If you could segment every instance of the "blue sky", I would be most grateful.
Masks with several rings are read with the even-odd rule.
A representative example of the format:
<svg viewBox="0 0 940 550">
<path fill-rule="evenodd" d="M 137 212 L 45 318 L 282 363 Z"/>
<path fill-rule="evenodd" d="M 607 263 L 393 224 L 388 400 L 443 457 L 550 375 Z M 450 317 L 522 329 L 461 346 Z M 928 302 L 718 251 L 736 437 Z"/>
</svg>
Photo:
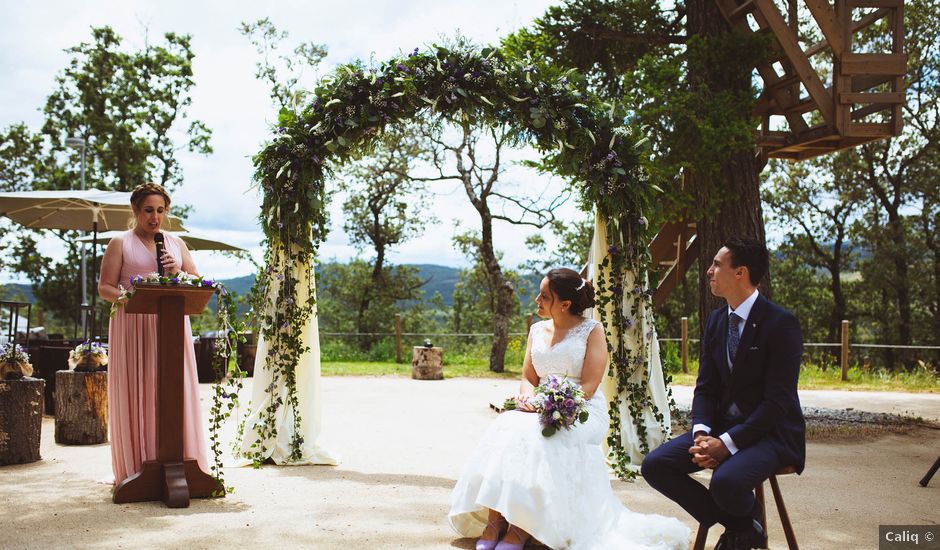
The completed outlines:
<svg viewBox="0 0 940 550">
<path fill-rule="evenodd" d="M 240 22 L 269 17 L 281 29 L 290 32 L 287 47 L 306 40 L 324 44 L 330 49 L 325 68 L 357 58 L 382 60 L 403 51 L 422 47 L 458 32 L 480 43 L 491 42 L 540 16 L 551 3 L 541 0 L 428 1 L 424 0 L 377 1 L 349 0 L 344 2 L 146 1 L 25 2 L 0 0 L 4 16 L 0 21 L 0 127 L 21 121 L 36 129 L 41 123 L 40 109 L 53 86 L 55 76 L 69 61 L 64 49 L 89 39 L 91 26 L 111 25 L 130 47 L 141 47 L 147 34 L 155 42 L 167 31 L 192 34 L 195 81 L 190 116 L 204 121 L 213 131 L 214 154 L 206 157 L 180 153 L 186 182 L 175 194 L 173 201 L 195 205 L 187 227 L 251 250 L 259 260 L 261 233 L 256 220 L 260 199 L 251 189 L 251 157 L 266 139 L 274 113 L 266 86 L 254 79 L 256 55 L 252 46 L 237 30 Z M 391 257 L 392 262 L 466 265 L 466 260 L 449 244 L 457 223 L 466 229 L 479 226 L 460 186 L 444 182 L 434 187 L 434 210 L 440 221 L 420 238 L 399 248 Z M 513 267 L 531 256 L 523 241 L 534 230 L 502 224 L 498 229 L 496 247 L 505 253 L 505 265 Z M 557 193 L 562 182 L 521 169 L 510 171 L 504 179 L 516 193 Z M 253 267 L 210 253 L 197 253 L 196 260 L 202 273 L 221 278 L 249 274 Z M 321 258 L 345 260 L 356 254 L 343 234 L 338 200 L 331 206 L 334 230 L 321 249 Z M 59 246 L 50 239 L 42 245 L 49 254 L 56 254 Z M 566 218 L 581 216 L 570 203 L 561 214 Z M 306 81 L 312 86 L 315 74 Z"/>
</svg>

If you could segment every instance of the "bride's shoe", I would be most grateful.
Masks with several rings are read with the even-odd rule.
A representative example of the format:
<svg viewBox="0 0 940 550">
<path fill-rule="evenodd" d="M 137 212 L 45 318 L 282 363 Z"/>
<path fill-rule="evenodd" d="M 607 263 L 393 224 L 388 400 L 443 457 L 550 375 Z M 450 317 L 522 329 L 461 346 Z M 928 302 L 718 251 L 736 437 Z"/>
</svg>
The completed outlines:
<svg viewBox="0 0 940 550">
<path fill-rule="evenodd" d="M 509 525 L 506 537 L 501 540 L 494 550 L 523 550 L 531 536 L 530 535 L 514 525 Z M 519 542 L 517 543 L 511 543 L 504 541 L 512 533 Z"/>
<path fill-rule="evenodd" d="M 505 521 L 496 520 L 498 521 L 488 521 L 484 532 L 485 534 L 486 529 L 492 528 L 495 532 L 495 538 L 491 540 L 481 538 L 477 540 L 475 548 L 477 550 L 495 550 L 502 534 L 503 527 L 506 525 Z"/>
</svg>

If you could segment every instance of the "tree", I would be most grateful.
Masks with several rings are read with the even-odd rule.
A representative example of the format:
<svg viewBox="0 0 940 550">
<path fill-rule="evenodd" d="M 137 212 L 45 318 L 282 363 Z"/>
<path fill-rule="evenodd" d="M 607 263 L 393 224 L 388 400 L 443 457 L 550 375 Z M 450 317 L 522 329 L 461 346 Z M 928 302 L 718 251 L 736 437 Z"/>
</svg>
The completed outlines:
<svg viewBox="0 0 940 550">
<path fill-rule="evenodd" d="M 654 4 L 632 0 L 578 2 L 569 0 L 535 21 L 532 30 L 523 30 L 505 39 L 502 44 L 515 55 L 536 55 L 586 71 L 597 91 L 611 102 L 628 104 L 632 123 L 646 127 L 656 153 L 647 167 L 654 182 L 664 189 L 662 219 L 698 219 L 697 234 L 703 257 L 710 258 L 728 236 L 739 234 L 751 235 L 763 241 L 765 237 L 759 191 L 759 174 L 764 165 L 754 153 L 754 130 L 758 124 L 753 116 L 756 94 L 752 85 L 751 68 L 767 54 L 769 37 L 730 32 L 712 0 L 690 0 L 676 4 L 674 9 L 662 9 Z M 707 292 L 700 292 L 700 323 L 718 301 Z M 702 280 L 710 262 L 699 262 Z M 686 171 L 686 188 L 681 187 L 679 173 Z M 769 292 L 769 274 L 761 284 Z"/>
<path fill-rule="evenodd" d="M 238 31 L 252 43 L 261 59 L 256 64 L 256 78 L 265 82 L 270 86 L 270 96 L 278 107 L 297 113 L 312 93 L 308 89 L 301 88 L 298 84 L 305 70 L 315 70 L 327 55 L 328 50 L 325 45 L 308 42 L 299 43 L 292 51 L 292 55 L 281 54 L 272 59 L 276 51 L 290 35 L 285 31 L 279 31 L 267 16 L 252 23 L 242 22 Z"/>
<path fill-rule="evenodd" d="M 374 253 L 371 262 L 371 284 L 364 287 L 358 297 L 356 331 L 362 334 L 377 332 L 379 327 L 366 321 L 374 318 L 369 312 L 370 304 L 379 296 L 385 297 L 402 296 L 396 299 L 411 299 L 421 280 L 409 280 L 404 287 L 396 288 L 391 285 L 395 282 L 387 277 L 391 272 L 386 265 L 386 255 L 389 249 L 419 235 L 427 226 L 436 222 L 434 215 L 428 215 L 428 195 L 423 184 L 409 177 L 412 161 L 424 153 L 413 128 L 399 128 L 385 134 L 369 156 L 358 160 L 345 167 L 338 186 L 349 194 L 343 205 L 345 216 L 343 227 L 352 244 L 360 250 L 369 247 Z M 360 345 L 367 349 L 375 340 L 370 337 L 360 338 Z M 387 325 L 387 319 L 381 319 L 382 326 Z"/>
<path fill-rule="evenodd" d="M 765 190 L 764 199 L 772 208 L 771 216 L 779 227 L 785 231 L 787 241 L 784 250 L 809 267 L 827 272 L 831 306 L 827 315 L 827 329 L 824 337 L 826 342 L 839 342 L 842 320 L 848 318 L 847 300 L 843 287 L 843 278 L 853 266 L 854 246 L 849 240 L 851 226 L 857 215 L 861 198 L 852 188 L 851 182 L 856 176 L 854 169 L 857 156 L 853 150 L 837 155 L 832 155 L 797 164 L 775 163 L 769 186 Z M 819 278 L 813 273 L 812 280 Z M 832 350 L 838 356 L 839 350 Z"/>
<path fill-rule="evenodd" d="M 593 240 L 594 224 L 593 219 L 587 217 L 569 223 L 559 220 L 555 220 L 548 225 L 557 240 L 558 244 L 550 249 L 543 236 L 537 232 L 526 239 L 526 245 L 530 250 L 538 255 L 538 259 L 529 260 L 519 267 L 524 272 L 539 276 L 543 275 L 549 269 L 556 267 L 569 267 L 578 271 L 586 264 Z"/>
<path fill-rule="evenodd" d="M 882 334 L 897 344 L 912 345 L 917 328 L 918 295 L 914 292 L 915 279 L 930 278 L 933 270 L 919 269 L 917 264 L 924 256 L 918 246 L 924 242 L 915 233 L 916 226 L 922 226 L 926 214 L 929 228 L 933 191 L 936 187 L 936 171 L 940 161 L 940 31 L 936 24 L 940 14 L 940 4 L 925 0 L 915 0 L 905 6 L 905 25 L 908 34 L 907 49 L 909 56 L 906 84 L 908 91 L 902 114 L 906 123 L 900 136 L 889 140 L 866 144 L 860 147 L 854 184 L 862 194 L 870 198 L 866 225 L 860 227 L 860 236 L 867 240 L 872 250 L 872 258 L 862 266 L 866 279 L 873 279 L 885 284 L 881 299 L 883 306 L 896 314 L 896 330 L 890 326 L 883 326 Z M 878 48 L 883 39 L 876 31 L 863 35 L 865 47 Z M 886 349 L 884 358 L 890 367 L 895 361 L 894 350 Z M 921 203 L 927 211 L 914 216 L 907 213 Z M 915 368 L 913 357 L 907 357 L 904 362 L 907 368 Z"/>
<path fill-rule="evenodd" d="M 521 199 L 508 194 L 497 185 L 505 168 L 502 163 L 504 149 L 516 144 L 517 131 L 508 127 L 494 127 L 483 130 L 475 128 L 470 120 L 464 120 L 456 130 L 459 140 L 446 136 L 443 125 L 429 125 L 426 134 L 430 145 L 428 156 L 439 175 L 430 177 L 415 177 L 420 181 L 456 180 L 461 182 L 468 199 L 480 218 L 481 226 L 479 235 L 455 236 L 458 246 L 467 251 L 474 249 L 473 257 L 485 268 L 491 307 L 493 339 L 490 355 L 490 371 L 500 372 L 504 371 L 505 354 L 508 344 L 509 322 L 515 306 L 518 302 L 512 278 L 508 276 L 502 266 L 494 246 L 494 221 L 543 228 L 554 220 L 554 210 L 566 201 L 567 195 L 561 194 L 544 205 L 540 197 L 533 199 Z M 487 145 L 492 147 L 492 158 L 487 162 L 480 141 L 484 133 L 488 138 Z M 508 213 L 507 208 L 515 209 L 517 213 Z"/>
<path fill-rule="evenodd" d="M 80 137 L 86 140 L 86 187 L 127 192 L 144 181 L 155 181 L 172 190 L 182 184 L 183 174 L 176 155 L 182 150 L 204 154 L 212 153 L 210 142 L 211 132 L 201 121 L 193 120 L 183 127 L 191 101 L 193 53 L 188 35 L 166 33 L 162 44 L 148 43 L 139 51 L 124 51 L 121 38 L 109 27 L 91 28 L 92 40 L 66 50 L 71 56 L 69 64 L 56 78 L 56 87 L 47 99 L 43 111 L 45 120 L 40 131 L 32 132 L 24 124 L 13 124 L 0 135 L 0 185 L 6 190 L 79 188 L 80 153 L 65 147 L 65 137 Z M 79 282 L 71 255 L 62 263 L 44 258 L 35 248 L 36 232 L 23 232 L 8 226 L 4 242 L 16 241 L 22 245 L 8 250 L 3 267 L 29 274 L 41 306 L 63 319 L 75 319 L 78 313 L 77 303 L 62 296 L 79 296 Z M 76 248 L 77 233 L 58 231 L 57 235 L 70 250 Z M 174 214 L 185 215 L 185 209 L 174 207 Z M 55 292 L 45 297 L 45 290 L 54 288 Z"/>
<path fill-rule="evenodd" d="M 329 262 L 318 267 L 318 315 L 322 320 L 324 330 L 343 332 L 358 332 L 360 320 L 358 308 L 363 292 L 372 292 L 372 301 L 366 312 L 365 326 L 376 332 L 390 332 L 394 314 L 412 309 L 402 304 L 408 302 L 420 302 L 423 296 L 421 289 L 424 283 L 418 274 L 417 268 L 412 266 L 386 266 L 382 275 L 388 284 L 380 290 L 371 288 L 372 265 L 360 259 L 354 259 L 347 263 Z"/>
</svg>

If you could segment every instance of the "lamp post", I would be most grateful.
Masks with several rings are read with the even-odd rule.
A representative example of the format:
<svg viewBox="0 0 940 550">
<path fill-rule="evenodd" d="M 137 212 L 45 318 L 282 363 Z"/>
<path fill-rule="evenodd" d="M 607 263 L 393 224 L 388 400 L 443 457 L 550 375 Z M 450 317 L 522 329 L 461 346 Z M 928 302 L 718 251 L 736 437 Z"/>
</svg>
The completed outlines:
<svg viewBox="0 0 940 550">
<path fill-rule="evenodd" d="M 86 245 L 82 242 L 81 251 L 81 275 L 82 321 L 83 335 L 87 337 L 87 320 L 85 314 L 88 305 L 87 282 L 86 257 Z M 85 191 L 86 138 L 82 137 L 66 137 L 65 142 L 67 147 L 80 150 L 81 156 L 81 190 Z"/>
</svg>

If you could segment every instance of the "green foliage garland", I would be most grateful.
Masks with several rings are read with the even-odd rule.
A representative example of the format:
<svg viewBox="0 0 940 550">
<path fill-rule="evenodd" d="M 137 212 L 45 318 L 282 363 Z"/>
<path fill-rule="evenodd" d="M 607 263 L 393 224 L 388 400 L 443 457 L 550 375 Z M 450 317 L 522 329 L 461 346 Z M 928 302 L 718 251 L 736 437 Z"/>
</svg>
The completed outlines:
<svg viewBox="0 0 940 550">
<path fill-rule="evenodd" d="M 387 126 L 422 117 L 438 117 L 448 122 L 517 128 L 519 143 L 528 143 L 543 154 L 540 168 L 579 183 L 583 203 L 595 205 L 604 216 L 617 223 L 631 248 L 621 269 L 645 273 L 650 260 L 646 254 L 648 233 L 643 216 L 656 211 L 658 188 L 650 182 L 640 164 L 645 153 L 639 133 L 627 125 L 623 106 L 609 104 L 586 92 L 584 78 L 574 70 L 565 71 L 540 59 L 511 57 L 492 47 L 478 48 L 461 41 L 452 47 L 434 46 L 427 51 L 416 50 L 369 68 L 359 62 L 343 65 L 319 84 L 314 101 L 298 114 L 282 109 L 274 137 L 254 158 L 256 181 L 263 193 L 261 221 L 266 237 L 266 269 L 260 274 L 255 291 L 257 311 L 261 311 L 261 331 L 271 350 L 264 363 L 273 375 L 272 388 L 283 379 L 287 387 L 287 404 L 276 400 L 264 411 L 252 458 L 258 463 L 266 458 L 263 442 L 277 434 L 273 415 L 281 405 L 294 408 L 294 422 L 298 422 L 294 368 L 306 348 L 301 344 L 300 331 L 312 313 L 315 297 L 298 304 L 296 266 L 312 269 L 318 246 L 325 239 L 328 227 L 325 181 L 335 167 L 368 150 Z M 624 350 L 625 329 L 611 350 Z M 299 457 L 301 441 L 292 441 L 292 451 Z"/>
</svg>

